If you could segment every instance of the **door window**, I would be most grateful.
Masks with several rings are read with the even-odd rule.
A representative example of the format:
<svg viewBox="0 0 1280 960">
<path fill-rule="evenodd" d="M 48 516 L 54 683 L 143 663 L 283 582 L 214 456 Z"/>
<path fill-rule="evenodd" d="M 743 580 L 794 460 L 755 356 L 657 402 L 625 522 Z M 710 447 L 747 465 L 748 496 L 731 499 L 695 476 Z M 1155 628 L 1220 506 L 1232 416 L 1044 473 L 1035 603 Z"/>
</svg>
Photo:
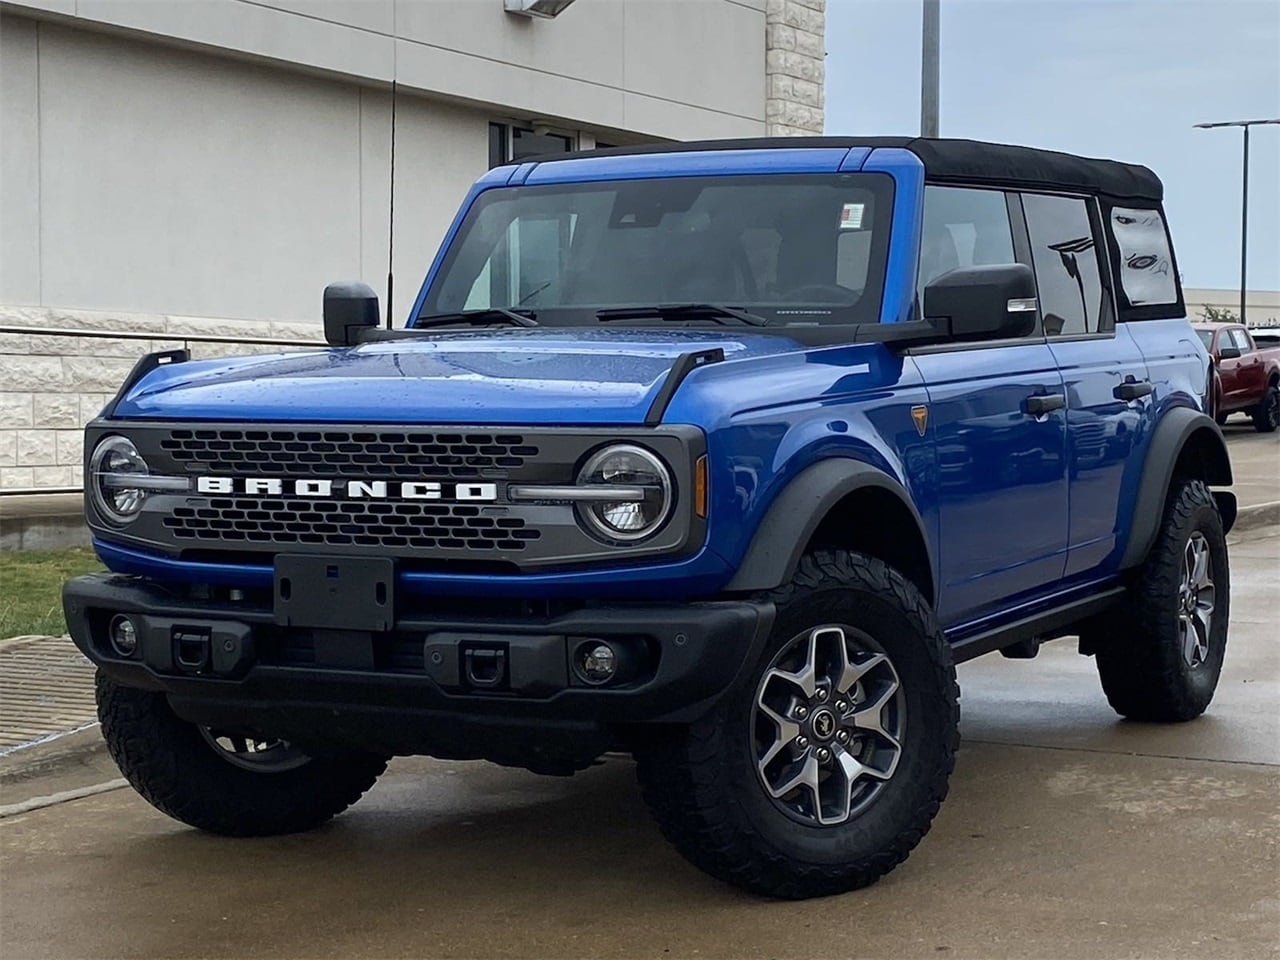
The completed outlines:
<svg viewBox="0 0 1280 960">
<path fill-rule="evenodd" d="M 1037 283 L 1039 300 L 1045 334 L 1051 336 L 1075 335 L 1098 332 L 1102 327 L 1102 318 L 1110 315 L 1106 308 L 1106 292 L 1102 284 L 1096 243 L 1086 201 L 1082 199 L 1024 193 L 1023 203 Z"/>
<path fill-rule="evenodd" d="M 1228 331 L 1235 345 L 1243 354 L 1252 350 L 1253 346 L 1247 333 L 1243 330 L 1238 328 Z"/>
<path fill-rule="evenodd" d="M 935 278 L 955 268 L 965 266 L 1007 264 L 1016 262 L 1006 199 L 1003 192 L 994 190 L 932 186 L 925 187 L 922 237 L 918 275 L 918 302 L 922 307 L 924 287 Z"/>
</svg>

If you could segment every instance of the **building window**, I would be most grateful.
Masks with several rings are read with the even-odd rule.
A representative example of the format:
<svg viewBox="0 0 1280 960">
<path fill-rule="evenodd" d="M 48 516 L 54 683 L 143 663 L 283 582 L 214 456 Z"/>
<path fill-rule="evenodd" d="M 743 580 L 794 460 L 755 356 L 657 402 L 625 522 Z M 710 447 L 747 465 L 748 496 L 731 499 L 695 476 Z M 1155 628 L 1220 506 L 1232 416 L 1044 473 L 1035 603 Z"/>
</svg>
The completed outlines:
<svg viewBox="0 0 1280 960">
<path fill-rule="evenodd" d="M 528 158 L 570 152 L 576 148 L 573 136 L 551 133 L 538 133 L 531 129 L 500 123 L 489 123 L 489 164 L 490 168 L 514 161 L 520 161 Z"/>
</svg>

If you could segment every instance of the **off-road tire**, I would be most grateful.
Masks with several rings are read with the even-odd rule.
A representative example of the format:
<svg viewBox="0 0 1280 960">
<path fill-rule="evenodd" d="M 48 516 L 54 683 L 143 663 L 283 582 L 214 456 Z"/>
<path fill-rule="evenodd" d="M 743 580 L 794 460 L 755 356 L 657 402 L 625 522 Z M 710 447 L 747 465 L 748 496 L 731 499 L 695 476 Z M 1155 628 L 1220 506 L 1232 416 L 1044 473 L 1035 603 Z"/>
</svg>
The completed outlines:
<svg viewBox="0 0 1280 960">
<path fill-rule="evenodd" d="M 1275 383 L 1270 383 L 1267 387 L 1262 398 L 1258 404 L 1251 412 L 1252 422 L 1257 432 L 1268 433 L 1275 432 L 1280 425 L 1280 387 Z"/>
<path fill-rule="evenodd" d="M 232 836 L 268 836 L 306 831 L 321 825 L 358 800 L 386 768 L 385 757 L 362 753 L 346 753 L 312 757 L 299 767 L 262 773 L 239 767 L 220 756 L 198 728 L 174 715 L 163 694 L 120 686 L 99 671 L 96 680 L 98 714 L 109 753 L 133 788 L 157 809 L 186 824 L 210 832 Z"/>
<path fill-rule="evenodd" d="M 946 795 L 958 745 L 959 695 L 951 653 L 931 608 L 914 584 L 879 560 L 859 553 L 825 551 L 803 556 L 792 582 L 768 595 L 778 612 L 765 651 L 709 714 L 690 724 L 666 729 L 646 739 L 637 749 L 637 771 L 643 794 L 664 835 L 686 859 L 714 877 L 762 895 L 791 899 L 830 895 L 869 885 L 901 863 L 923 838 Z M 800 823 L 778 808 L 757 777 L 749 730 L 758 683 L 775 655 L 806 630 L 831 622 L 846 623 L 868 633 L 890 658 L 905 695 L 905 723 L 898 767 L 863 811 L 835 827 Z"/>
<path fill-rule="evenodd" d="M 1221 517 L 1211 492 L 1201 480 L 1175 479 L 1167 498 L 1160 530 L 1128 597 L 1117 610 L 1098 625 L 1090 639 L 1104 693 L 1113 709 L 1128 719 L 1155 722 L 1182 722 L 1201 716 L 1212 699 L 1220 674 L 1226 647 L 1230 596 L 1228 557 Z M 1208 639 L 1208 652 L 1203 661 L 1192 668 L 1183 657 L 1179 621 L 1179 592 L 1183 574 L 1184 553 L 1193 534 L 1198 532 L 1208 543 L 1215 597 L 1215 608 Z"/>
</svg>

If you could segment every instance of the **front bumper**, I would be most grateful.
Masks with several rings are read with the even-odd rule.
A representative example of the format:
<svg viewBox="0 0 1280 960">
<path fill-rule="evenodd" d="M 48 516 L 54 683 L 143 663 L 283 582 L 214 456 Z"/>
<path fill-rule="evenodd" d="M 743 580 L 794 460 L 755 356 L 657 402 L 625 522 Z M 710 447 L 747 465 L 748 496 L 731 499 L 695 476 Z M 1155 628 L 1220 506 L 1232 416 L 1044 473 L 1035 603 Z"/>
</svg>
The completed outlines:
<svg viewBox="0 0 1280 960">
<path fill-rule="evenodd" d="M 286 739 L 394 753 L 430 753 L 440 756 L 495 756 L 484 741 L 516 732 L 592 736 L 615 725 L 686 721 L 708 708 L 759 655 L 773 622 L 773 605 L 746 601 L 691 603 L 614 603 L 585 606 L 557 616 L 494 618 L 433 613 L 430 599 L 411 598 L 387 632 L 296 628 L 279 624 L 268 600 L 198 600 L 151 580 L 113 574 L 96 574 L 73 579 L 64 586 L 64 607 L 71 636 L 84 654 L 119 685 L 164 692 L 178 715 L 198 724 L 245 727 Z M 571 667 L 575 650 L 588 639 L 610 641 L 625 662 L 616 685 L 588 686 Z M 127 613 L 138 631 L 137 649 L 127 658 L 114 649 L 108 636 L 113 618 Z"/>
</svg>

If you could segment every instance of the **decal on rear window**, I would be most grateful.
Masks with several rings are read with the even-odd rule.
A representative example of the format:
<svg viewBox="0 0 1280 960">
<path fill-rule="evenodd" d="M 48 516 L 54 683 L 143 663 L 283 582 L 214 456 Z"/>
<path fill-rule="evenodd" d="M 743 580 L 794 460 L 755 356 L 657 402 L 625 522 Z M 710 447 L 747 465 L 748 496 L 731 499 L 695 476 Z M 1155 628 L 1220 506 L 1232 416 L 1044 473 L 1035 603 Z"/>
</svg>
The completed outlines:
<svg viewBox="0 0 1280 960">
<path fill-rule="evenodd" d="M 1177 287 L 1164 219 L 1159 209 L 1144 209 L 1113 207 L 1110 212 L 1110 227 L 1119 252 L 1121 286 L 1128 303 L 1134 306 L 1153 304 L 1172 304 L 1178 301 Z"/>
</svg>

